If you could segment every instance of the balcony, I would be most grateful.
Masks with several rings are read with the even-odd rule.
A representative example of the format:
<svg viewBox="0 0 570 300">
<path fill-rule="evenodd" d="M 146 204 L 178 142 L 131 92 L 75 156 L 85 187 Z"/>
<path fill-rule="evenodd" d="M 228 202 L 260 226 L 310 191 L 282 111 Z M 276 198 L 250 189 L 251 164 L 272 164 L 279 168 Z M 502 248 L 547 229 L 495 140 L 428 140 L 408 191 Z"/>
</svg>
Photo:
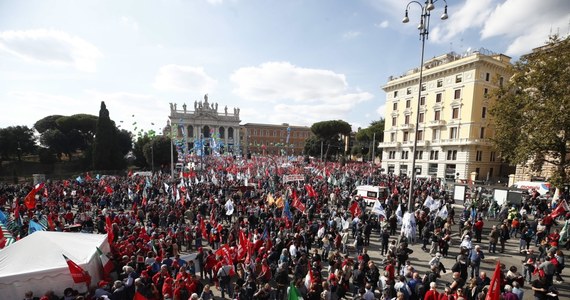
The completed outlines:
<svg viewBox="0 0 570 300">
<path fill-rule="evenodd" d="M 446 121 L 444 120 L 433 120 L 428 122 L 427 125 L 429 127 L 442 127 L 446 125 Z"/>
<path fill-rule="evenodd" d="M 410 130 L 411 130 L 415 127 L 414 126 L 413 124 L 403 124 L 399 126 L 399 130 L 405 131 Z"/>
</svg>

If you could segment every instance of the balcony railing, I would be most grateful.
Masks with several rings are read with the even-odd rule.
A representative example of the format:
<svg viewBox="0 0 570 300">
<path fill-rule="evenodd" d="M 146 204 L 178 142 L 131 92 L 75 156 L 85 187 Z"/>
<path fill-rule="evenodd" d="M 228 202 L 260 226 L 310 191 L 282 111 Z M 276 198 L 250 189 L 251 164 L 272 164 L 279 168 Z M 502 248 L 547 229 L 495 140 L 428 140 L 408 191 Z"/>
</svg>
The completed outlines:
<svg viewBox="0 0 570 300">
<path fill-rule="evenodd" d="M 402 130 L 411 130 L 415 127 L 414 126 L 413 124 L 404 124 L 400 125 L 399 129 Z"/>
<path fill-rule="evenodd" d="M 433 121 L 429 121 L 427 124 L 428 127 L 441 127 L 446 125 L 446 121 L 444 120 L 431 120 Z"/>
</svg>

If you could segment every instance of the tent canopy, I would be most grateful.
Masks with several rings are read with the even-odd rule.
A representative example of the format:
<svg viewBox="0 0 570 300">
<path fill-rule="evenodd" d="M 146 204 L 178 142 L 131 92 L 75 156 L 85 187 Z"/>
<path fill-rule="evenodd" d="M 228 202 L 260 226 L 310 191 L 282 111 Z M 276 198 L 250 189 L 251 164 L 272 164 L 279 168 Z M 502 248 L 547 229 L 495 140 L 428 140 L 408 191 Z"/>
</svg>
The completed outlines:
<svg viewBox="0 0 570 300">
<path fill-rule="evenodd" d="M 52 290 L 58 295 L 62 295 L 65 288 L 69 287 L 80 289 L 81 284 L 74 284 L 66 262 L 63 256 L 64 255 L 88 271 L 92 278 L 92 284 L 96 283 L 101 277 L 101 267 L 96 248 L 99 247 L 104 252 L 109 252 L 109 245 L 107 241 L 107 235 L 102 235 L 83 233 L 73 233 L 38 231 L 0 251 L 0 298 L 11 299 L 22 298 L 25 292 L 31 290 L 36 296 L 43 295 L 47 290 Z"/>
</svg>

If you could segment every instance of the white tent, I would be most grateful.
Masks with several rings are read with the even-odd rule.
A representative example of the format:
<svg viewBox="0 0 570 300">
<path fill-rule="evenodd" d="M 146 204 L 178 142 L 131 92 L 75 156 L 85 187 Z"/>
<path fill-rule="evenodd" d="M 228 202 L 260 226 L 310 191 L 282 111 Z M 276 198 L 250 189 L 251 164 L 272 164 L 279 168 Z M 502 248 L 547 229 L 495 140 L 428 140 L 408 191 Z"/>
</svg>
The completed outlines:
<svg viewBox="0 0 570 300">
<path fill-rule="evenodd" d="M 63 292 L 68 286 L 84 293 L 87 289 L 85 283 L 74 283 L 67 264 L 62 254 L 66 255 L 70 259 L 79 265 L 91 275 L 91 285 L 96 285 L 101 278 L 102 274 L 100 259 L 97 253 L 97 246 L 106 254 L 110 249 L 107 239 L 107 235 L 102 235 L 82 233 L 73 233 L 38 231 L 0 251 L 0 299 L 22 299 L 26 291 L 33 291 L 35 296 L 40 296 L 49 290 L 53 290 L 57 296 L 63 296 Z"/>
</svg>

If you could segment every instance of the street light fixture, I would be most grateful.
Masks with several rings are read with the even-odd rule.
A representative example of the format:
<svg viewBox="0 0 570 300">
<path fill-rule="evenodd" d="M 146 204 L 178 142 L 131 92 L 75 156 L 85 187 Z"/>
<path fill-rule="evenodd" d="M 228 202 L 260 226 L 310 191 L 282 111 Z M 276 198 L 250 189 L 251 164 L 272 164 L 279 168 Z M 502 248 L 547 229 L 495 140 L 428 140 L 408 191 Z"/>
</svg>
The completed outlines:
<svg viewBox="0 0 570 300">
<path fill-rule="evenodd" d="M 412 170 L 409 189 L 408 210 L 410 213 L 413 209 L 414 205 L 414 186 L 416 175 L 416 157 L 418 136 L 420 103 L 423 80 L 423 69 L 424 59 L 425 41 L 428 39 L 431 11 L 435 9 L 435 4 L 438 0 L 425 0 L 424 4 L 417 1 L 411 1 L 407 4 L 404 17 L 402 21 L 404 24 L 409 22 L 408 12 L 411 4 L 415 4 L 419 5 L 421 9 L 420 22 L 417 27 L 419 31 L 421 43 L 421 59 L 419 72 L 418 96 L 417 101 L 413 143 L 412 154 Z M 446 0 L 441 0 L 445 3 L 444 12 L 439 19 L 443 20 L 448 19 L 447 8 L 447 4 Z"/>
</svg>

